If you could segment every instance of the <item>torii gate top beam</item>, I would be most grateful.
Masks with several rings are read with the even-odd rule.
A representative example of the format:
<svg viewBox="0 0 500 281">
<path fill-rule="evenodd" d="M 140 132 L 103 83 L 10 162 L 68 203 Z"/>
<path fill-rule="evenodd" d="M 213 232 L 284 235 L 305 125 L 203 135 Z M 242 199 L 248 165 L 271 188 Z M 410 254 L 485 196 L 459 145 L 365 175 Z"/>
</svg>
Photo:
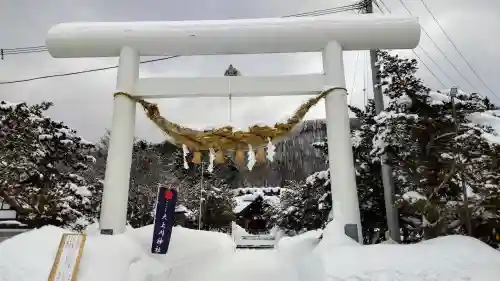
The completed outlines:
<svg viewBox="0 0 500 281">
<path fill-rule="evenodd" d="M 106 22 L 62 23 L 51 28 L 46 39 L 46 44 L 51 55 L 57 58 L 88 57 L 118 57 L 123 46 L 134 48 L 141 56 L 180 55 L 186 56 L 193 55 L 246 54 L 271 53 L 309 52 L 322 51 L 330 40 L 340 42 L 343 51 L 377 49 L 413 49 L 418 45 L 420 38 L 420 25 L 417 18 L 381 15 L 369 15 L 331 16 L 317 17 L 246 19 L 214 21 L 130 22 Z"/>
</svg>

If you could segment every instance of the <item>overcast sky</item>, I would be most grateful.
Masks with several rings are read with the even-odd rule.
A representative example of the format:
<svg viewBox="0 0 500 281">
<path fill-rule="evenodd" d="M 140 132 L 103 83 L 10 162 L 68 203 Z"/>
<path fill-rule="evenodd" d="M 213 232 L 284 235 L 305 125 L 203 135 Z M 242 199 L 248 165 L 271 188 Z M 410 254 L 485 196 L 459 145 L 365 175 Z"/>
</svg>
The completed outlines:
<svg viewBox="0 0 500 281">
<path fill-rule="evenodd" d="M 352 0 L 146 0 L 139 1 L 125 0 L 0 0 L 0 48 L 13 48 L 44 45 L 47 31 L 53 24 L 75 21 L 123 21 L 235 19 L 242 18 L 275 17 L 351 4 Z M 7 85 L 0 85 L 0 99 L 16 102 L 36 103 L 45 100 L 52 101 L 56 104 L 49 114 L 54 118 L 63 121 L 89 140 L 98 140 L 111 123 L 112 109 L 112 96 L 116 80 L 116 69 L 100 72 Z M 500 28 L 500 0 L 424 0 L 466 58 L 479 73 L 489 87 L 500 97 L 500 80 L 498 74 L 500 40 L 497 33 Z M 245 75 L 267 75 L 313 73 L 322 72 L 320 53 L 299 54 L 218 56 L 202 57 L 183 57 L 141 66 L 141 76 L 205 76 L 222 75 L 229 64 L 233 65 Z M 425 9 L 420 0 L 403 0 L 412 12 L 419 17 L 424 28 L 470 82 L 472 87 L 457 73 L 426 36 L 422 35 L 421 45 L 454 81 L 450 81 L 432 61 L 419 49 L 415 50 L 448 88 L 457 83 L 466 91 L 476 90 L 495 99 L 474 75 L 457 53 Z M 0 81 L 15 80 L 37 76 L 76 71 L 116 64 L 117 59 L 54 59 L 47 52 L 31 54 L 7 55 L 0 63 Z M 198 128 L 229 123 L 229 101 L 222 98 L 184 99 L 157 100 L 165 117 L 183 124 Z M 237 98 L 232 101 L 232 123 L 240 128 L 255 123 L 273 123 L 286 117 L 307 97 L 271 97 L 267 98 Z M 351 103 L 359 106 L 364 104 L 363 84 L 371 85 L 366 77 L 371 77 L 366 66 L 367 57 L 366 52 L 346 52 L 344 59 L 348 91 L 352 93 Z M 162 141 L 162 133 L 144 117 L 142 110 L 138 107 L 136 136 L 153 141 Z M 443 88 L 423 66 L 419 74 L 432 89 Z M 383 0 L 394 14 L 408 15 L 399 0 Z M 306 118 L 324 118 L 324 104 L 319 104 Z M 412 52 L 404 51 L 403 55 L 412 56 Z"/>
</svg>

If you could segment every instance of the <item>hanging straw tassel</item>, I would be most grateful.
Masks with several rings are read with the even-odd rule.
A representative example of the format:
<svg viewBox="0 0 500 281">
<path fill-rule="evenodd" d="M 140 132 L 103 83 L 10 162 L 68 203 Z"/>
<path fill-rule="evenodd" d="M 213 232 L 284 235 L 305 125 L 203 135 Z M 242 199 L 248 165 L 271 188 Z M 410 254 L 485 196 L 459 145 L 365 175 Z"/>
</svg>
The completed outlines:
<svg viewBox="0 0 500 281">
<path fill-rule="evenodd" d="M 235 159 L 236 163 L 241 164 L 239 165 L 244 165 L 245 163 L 245 155 L 243 150 L 239 149 L 236 152 Z"/>
<path fill-rule="evenodd" d="M 259 147 L 257 150 L 256 159 L 258 163 L 264 163 L 266 158 L 266 152 L 264 147 Z"/>
<path fill-rule="evenodd" d="M 224 154 L 222 150 L 218 150 L 215 155 L 215 163 L 218 164 L 223 164 L 225 161 Z"/>
<path fill-rule="evenodd" d="M 200 164 L 201 162 L 201 152 L 199 151 L 195 151 L 193 155 L 193 157 L 192 162 L 196 164 Z"/>
</svg>

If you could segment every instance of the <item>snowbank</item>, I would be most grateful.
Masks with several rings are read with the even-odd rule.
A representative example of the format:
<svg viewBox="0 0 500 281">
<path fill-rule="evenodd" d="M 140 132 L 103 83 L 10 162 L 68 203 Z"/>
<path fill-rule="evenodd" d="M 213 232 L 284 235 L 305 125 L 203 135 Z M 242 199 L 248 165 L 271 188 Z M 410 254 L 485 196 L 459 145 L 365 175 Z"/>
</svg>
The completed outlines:
<svg viewBox="0 0 500 281">
<path fill-rule="evenodd" d="M 234 251 L 234 244 L 228 235 L 212 232 L 190 230 L 179 227 L 175 227 L 172 234 L 171 243 L 168 255 L 154 255 L 150 253 L 152 234 L 152 226 L 136 229 L 128 228 L 126 234 L 111 236 L 99 235 L 93 225 L 87 232 L 87 239 L 81 261 L 78 276 L 78 281 L 125 281 L 166 280 L 166 275 L 172 276 L 179 272 L 186 272 L 186 266 L 195 262 L 203 263 L 225 253 Z M 48 226 L 21 234 L 0 244 L 0 281 L 46 281 L 56 254 L 61 235 L 69 232 L 63 229 L 52 226 Z"/>
<path fill-rule="evenodd" d="M 422 243 L 414 245 L 399 245 L 383 244 L 360 247 L 340 247 L 336 249 L 331 249 L 330 253 L 313 251 L 313 256 L 319 256 L 323 263 L 324 273 L 324 280 L 334 280 L 338 278 L 344 280 L 364 280 L 369 281 L 395 280 L 450 281 L 463 280 L 492 281 L 497 280 L 500 275 L 500 253 L 475 239 L 457 236 L 451 236 L 438 239 L 429 243 Z"/>
<path fill-rule="evenodd" d="M 44 227 L 39 230 L 26 232 L 0 243 L 0 281 L 10 281 L 47 280 L 57 249 L 61 236 L 65 231 L 56 227 Z"/>
<path fill-rule="evenodd" d="M 152 233 L 152 226 L 135 229 L 128 228 L 126 234 L 111 236 L 100 236 L 93 225 L 88 231 L 88 236 L 77 281 L 182 281 L 197 280 L 206 281 L 261 280 L 284 281 L 332 281 L 336 280 L 349 281 L 458 281 L 462 280 L 477 281 L 495 281 L 500 275 L 500 253 L 475 239 L 461 236 L 449 236 L 426 241 L 415 245 L 405 245 L 383 244 L 361 246 L 343 234 L 343 226 L 339 223 L 333 220 L 324 231 L 311 231 L 295 237 L 287 237 L 280 240 L 276 250 L 248 250 L 234 251 L 234 244 L 228 235 L 218 233 L 192 230 L 175 227 L 172 236 L 172 241 L 168 255 L 153 255 L 149 253 Z M 18 235 L 0 244 L 0 281 L 46 281 L 55 256 L 60 237 L 66 230 L 49 226 Z"/>
<path fill-rule="evenodd" d="M 151 255 L 153 256 L 169 268 L 173 268 L 185 264 L 192 262 L 193 260 L 219 253 L 233 252 L 235 247 L 233 242 L 230 236 L 225 234 L 214 232 L 194 230 L 180 227 L 174 227 L 171 238 L 171 242 L 168 253 L 167 255 Z M 139 242 L 142 248 L 149 252 L 150 250 L 153 232 L 153 225 L 148 226 L 137 229 L 131 232 L 132 236 Z"/>
<path fill-rule="evenodd" d="M 318 232 L 309 232 L 296 237 L 282 239 L 278 245 L 278 251 L 286 251 L 285 256 L 296 257 L 294 261 L 300 280 L 328 281 L 332 280 L 355 281 L 397 281 L 401 280 L 416 281 L 456 281 L 463 280 L 492 281 L 497 280 L 500 275 L 500 253 L 478 240 L 463 236 L 448 236 L 430 240 L 414 245 L 405 245 L 383 244 L 361 246 L 343 234 L 341 225 L 334 221 L 328 225 L 323 234 L 323 239 L 317 243 Z"/>
<path fill-rule="evenodd" d="M 309 254 L 315 249 L 319 242 L 322 231 L 318 230 L 319 231 L 311 231 L 292 237 L 284 237 L 279 240 L 276 246 L 276 248 L 282 258 L 294 263 L 301 259 L 305 254 Z"/>
<path fill-rule="evenodd" d="M 324 231 L 317 230 L 315 231 L 310 231 L 294 237 L 287 237 L 280 240 L 277 247 L 281 259 L 291 263 L 297 271 L 299 280 L 309 281 L 310 280 L 321 281 L 325 280 L 326 272 L 325 266 L 329 266 L 323 262 L 323 256 L 334 256 L 340 258 L 339 252 L 332 249 L 343 246 L 354 247 L 361 247 L 361 245 L 345 235 L 343 231 L 343 227 L 337 221 L 333 221 L 328 224 Z M 320 237 L 329 237 L 326 239 L 324 238 L 320 239 Z"/>
<path fill-rule="evenodd" d="M 321 281 L 324 274 L 324 270 L 322 267 L 322 261 L 317 257 L 310 254 L 318 245 L 322 231 L 318 230 L 319 231 L 310 231 L 294 237 L 284 237 L 278 241 L 277 248 L 279 259 L 293 267 L 296 271 L 298 280 L 308 280 Z"/>
</svg>

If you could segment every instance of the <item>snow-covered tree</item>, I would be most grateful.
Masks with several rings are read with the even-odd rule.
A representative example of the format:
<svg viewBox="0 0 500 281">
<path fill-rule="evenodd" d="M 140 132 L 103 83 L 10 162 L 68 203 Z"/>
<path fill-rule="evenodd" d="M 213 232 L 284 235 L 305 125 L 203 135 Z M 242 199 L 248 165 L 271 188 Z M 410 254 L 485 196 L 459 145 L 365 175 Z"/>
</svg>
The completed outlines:
<svg viewBox="0 0 500 281">
<path fill-rule="evenodd" d="M 153 144 L 142 140 L 136 142 L 133 149 L 133 153 L 129 194 L 128 221 L 133 227 L 137 227 L 147 225 L 153 223 L 153 211 L 157 198 L 158 187 L 174 187 L 178 188 L 179 183 L 172 170 L 172 165 L 167 156 L 160 153 L 158 148 Z"/>
<path fill-rule="evenodd" d="M 179 203 L 188 208 L 195 219 L 193 226 L 198 228 L 198 223 L 200 211 L 200 199 L 201 201 L 201 228 L 207 230 L 225 231 L 229 229 L 231 223 L 234 219 L 233 209 L 235 204 L 231 190 L 231 180 L 237 177 L 237 169 L 231 163 L 230 159 L 226 156 L 226 164 L 215 164 L 213 173 L 207 172 L 207 167 L 208 159 L 203 158 L 203 165 L 199 164 L 189 163 L 189 169 L 184 169 L 184 156 L 181 149 L 174 151 L 173 167 L 177 167 L 173 169 L 179 182 Z M 191 159 L 190 153 L 186 158 Z"/>
<path fill-rule="evenodd" d="M 128 205 L 127 216 L 128 223 L 133 227 L 140 227 L 153 223 L 154 206 L 157 199 L 157 194 L 159 186 L 170 186 L 177 187 L 178 183 L 173 171 L 172 170 L 172 161 L 161 151 L 168 148 L 164 145 L 157 145 L 141 140 L 136 140 L 133 145 Z M 95 176 L 104 179 L 107 153 L 109 142 L 109 131 L 101 140 L 97 146 L 98 148 L 95 152 L 95 156 L 97 160 L 93 167 Z"/>
<path fill-rule="evenodd" d="M 306 231 L 324 228 L 328 220 L 328 216 L 331 209 L 331 195 L 328 171 L 321 171 L 314 174 L 307 178 L 306 183 L 298 183 L 292 182 L 287 185 L 286 188 L 281 190 L 280 203 L 281 207 L 274 211 L 274 216 L 269 216 L 272 218 L 272 222 L 285 232 L 288 235 L 295 235 L 300 234 Z"/>
<path fill-rule="evenodd" d="M 372 140 L 375 133 L 371 128 L 374 123 L 375 111 L 373 101 L 370 101 L 364 109 L 350 107 L 360 125 L 351 129 L 358 191 L 363 232 L 365 243 L 374 243 L 380 241 L 386 228 L 382 186 L 380 178 L 380 162 L 376 159 L 372 159 L 370 152 L 372 148 Z M 324 227 L 328 220 L 328 215 L 331 210 L 331 185 L 328 169 L 314 173 L 308 177 L 304 183 L 287 186 L 290 192 L 282 195 L 281 214 L 274 212 L 278 225 L 290 234 L 296 233 L 306 229 L 315 229 Z M 327 162 L 328 150 L 326 137 L 323 141 L 317 141 L 312 144 L 324 157 Z M 316 207 L 308 210 L 309 214 L 316 214 L 306 218 L 305 202 L 315 202 Z"/>
<path fill-rule="evenodd" d="M 360 207 L 365 243 L 375 243 L 381 240 L 386 229 L 384 200 L 380 171 L 380 156 L 385 152 L 388 156 L 387 164 L 392 165 L 397 197 L 396 205 L 400 212 L 400 219 L 405 243 L 448 234 L 465 233 L 465 208 L 463 202 L 463 182 L 468 190 L 469 208 L 471 215 L 473 236 L 491 244 L 499 232 L 500 204 L 499 196 L 500 158 L 499 137 L 491 127 L 481 125 L 479 121 L 488 117 L 500 122 L 497 108 L 491 101 L 476 94 L 467 94 L 460 92 L 456 99 L 456 119 L 459 126 L 458 134 L 455 133 L 455 120 L 452 113 L 452 102 L 448 93 L 432 92 L 415 75 L 418 62 L 379 51 L 378 74 L 382 80 L 383 91 L 390 103 L 384 112 L 376 115 L 373 101 L 369 101 L 364 109 L 350 107 L 361 125 L 352 129 L 353 150 Z M 290 214 L 301 214 L 295 209 L 304 210 L 304 205 L 300 195 L 300 189 L 307 189 L 307 183 L 290 188 L 299 190 L 292 196 L 283 198 L 282 210 L 289 219 L 288 228 L 298 228 L 301 216 L 294 217 Z M 313 144 L 327 154 L 326 141 Z M 315 192 L 323 192 L 323 186 Z"/>
<path fill-rule="evenodd" d="M 324 228 L 328 220 L 329 214 L 331 210 L 331 190 L 328 170 L 322 170 L 314 173 L 310 175 L 302 182 L 291 181 L 286 183 L 284 187 L 281 191 L 280 202 L 280 206 L 266 206 L 266 216 L 269 217 L 270 227 L 277 225 L 281 229 L 288 235 L 296 235 L 306 231 Z M 320 141 L 310 144 L 322 154 L 325 162 L 327 161 L 328 151 L 327 143 L 325 138 L 325 141 Z"/>
<path fill-rule="evenodd" d="M 458 136 L 455 132 L 455 120 L 452 113 L 452 103 L 449 93 L 431 92 L 415 74 L 417 69 L 417 62 L 384 52 L 379 52 L 379 74 L 382 80 L 383 93 L 390 99 L 388 107 L 375 118 L 374 129 L 377 133 L 373 139 L 374 148 L 371 154 L 375 158 L 385 152 L 390 156 L 388 161 L 393 167 L 399 198 L 397 202 L 400 209 L 404 232 L 405 243 L 452 233 L 466 233 L 464 228 L 466 219 L 463 201 L 462 180 L 467 187 L 470 199 L 469 210 L 472 216 L 473 235 L 488 242 L 493 233 L 499 229 L 499 180 L 500 174 L 499 145 L 492 142 L 487 136 L 494 136 L 495 132 L 491 128 L 474 123 L 471 119 L 476 114 L 480 114 L 495 108 L 490 101 L 476 94 L 459 93 L 456 99 L 456 119 L 459 126 Z"/>
<path fill-rule="evenodd" d="M 375 105 L 373 100 L 369 100 L 364 109 L 357 108 L 352 106 L 349 108 L 361 125 L 355 128 L 351 128 L 351 132 L 353 147 L 353 154 L 356 176 L 356 182 L 360 206 L 361 221 L 363 232 L 364 241 L 367 245 L 379 242 L 384 238 L 384 234 L 387 229 L 383 188 L 381 177 L 381 165 L 379 157 L 374 157 L 370 154 L 373 149 L 373 138 L 375 134 L 373 127 L 375 124 Z"/>
<path fill-rule="evenodd" d="M 20 221 L 34 227 L 50 224 L 68 227 L 74 229 L 78 229 L 95 220 L 97 216 L 102 186 L 96 179 L 88 180 L 81 175 L 95 159 L 89 153 L 94 145 L 78 136 L 75 131 L 69 128 L 61 122 L 57 122 L 44 115 L 45 111 L 49 109 L 52 103 L 46 102 L 30 106 L 25 103 L 13 104 L 0 100 L 0 198 L 9 203 L 18 213 Z"/>
<path fill-rule="evenodd" d="M 282 188 L 280 198 L 280 204 L 277 206 L 265 206 L 267 219 L 269 222 L 268 228 L 276 226 L 283 230 L 288 235 L 296 235 L 306 231 L 324 228 L 328 220 L 329 214 L 331 210 L 331 191 L 328 169 L 314 173 L 306 178 L 305 182 L 297 182 L 293 181 L 289 182 Z M 312 146 L 318 149 L 323 155 L 327 162 L 328 149 L 326 141 L 312 143 Z"/>
</svg>

